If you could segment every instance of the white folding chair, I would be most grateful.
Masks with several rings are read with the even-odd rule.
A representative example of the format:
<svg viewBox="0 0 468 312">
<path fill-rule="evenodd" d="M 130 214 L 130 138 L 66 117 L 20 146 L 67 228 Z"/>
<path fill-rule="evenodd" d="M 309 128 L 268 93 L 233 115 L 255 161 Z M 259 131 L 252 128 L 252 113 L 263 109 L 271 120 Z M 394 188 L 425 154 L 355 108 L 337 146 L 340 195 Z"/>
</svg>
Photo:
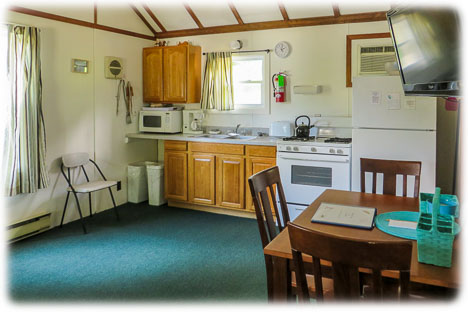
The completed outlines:
<svg viewBox="0 0 468 312">
<path fill-rule="evenodd" d="M 114 210 L 118 221 L 119 217 L 111 187 L 117 185 L 118 181 L 107 181 L 107 180 L 99 167 L 91 158 L 90 160 L 88 153 L 74 153 L 72 154 L 67 154 L 62 156 L 62 160 L 61 171 L 68 184 L 66 200 L 61 221 L 60 227 L 62 227 L 65 214 L 70 193 L 72 192 L 76 200 L 78 212 L 80 216 L 80 220 L 85 234 L 87 233 L 82 214 L 78 198 L 76 193 L 89 193 L 89 205 L 90 217 L 92 217 L 92 204 L 91 193 L 99 190 L 108 189 L 114 206 Z M 90 181 L 84 166 L 90 161 L 96 168 L 100 174 L 103 180 L 101 181 Z M 85 176 L 87 182 L 80 184 L 72 184 L 71 177 L 71 169 L 78 169 L 81 168 Z M 68 174 L 65 174 L 65 167 Z"/>
</svg>

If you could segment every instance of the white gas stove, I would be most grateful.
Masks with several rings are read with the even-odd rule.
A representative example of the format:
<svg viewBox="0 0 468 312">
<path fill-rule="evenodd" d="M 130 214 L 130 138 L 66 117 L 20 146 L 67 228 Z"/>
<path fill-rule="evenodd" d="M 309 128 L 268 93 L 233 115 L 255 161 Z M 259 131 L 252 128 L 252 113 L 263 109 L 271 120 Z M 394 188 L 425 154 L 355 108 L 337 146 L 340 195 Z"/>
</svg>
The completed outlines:
<svg viewBox="0 0 468 312">
<path fill-rule="evenodd" d="M 351 149 L 351 144 L 350 139 L 342 142 L 337 142 L 335 141 L 329 142 L 330 138 L 320 138 L 316 139 L 314 138 L 307 140 L 284 140 L 277 143 L 277 151 L 285 152 L 302 153 L 308 153 L 338 155 L 350 155 Z"/>
<path fill-rule="evenodd" d="M 284 139 L 277 143 L 277 164 L 279 168 L 287 202 L 291 220 L 293 220 L 318 197 L 325 189 L 351 190 L 351 138 L 315 138 L 311 137 L 304 139 L 298 139 L 293 137 Z"/>
</svg>

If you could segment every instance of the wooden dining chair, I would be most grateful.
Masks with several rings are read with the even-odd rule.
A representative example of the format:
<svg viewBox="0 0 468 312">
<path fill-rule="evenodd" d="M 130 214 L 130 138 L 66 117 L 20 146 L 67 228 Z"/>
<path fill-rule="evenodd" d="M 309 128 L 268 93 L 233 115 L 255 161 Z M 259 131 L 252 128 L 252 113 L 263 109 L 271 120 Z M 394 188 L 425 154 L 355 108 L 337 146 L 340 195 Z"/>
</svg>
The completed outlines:
<svg viewBox="0 0 468 312">
<path fill-rule="evenodd" d="M 271 168 L 261 171 L 249 177 L 248 182 L 254 206 L 262 244 L 264 249 L 282 230 L 286 228 L 287 224 L 290 220 L 288 209 L 281 181 L 278 167 L 276 166 Z M 264 255 L 266 268 L 268 292 L 270 299 L 273 287 L 273 270 L 272 257 L 269 255 Z M 287 288 L 288 292 L 288 296 L 291 296 L 291 274 L 288 272 Z M 279 208 L 275 196 L 275 187 L 278 193 L 279 205 Z"/>
<path fill-rule="evenodd" d="M 263 248 L 265 248 L 278 234 L 285 229 L 290 219 L 284 192 L 282 185 L 278 167 L 276 166 L 252 175 L 248 180 L 250 190 L 252 197 Z M 296 292 L 296 284 L 294 275 L 290 273 L 294 272 L 293 264 L 288 261 L 287 268 L 287 278 L 286 283 L 288 298 L 293 299 Z M 273 258 L 269 255 L 264 255 L 267 275 L 267 285 L 269 298 L 272 298 L 273 282 Z M 331 288 L 330 286 L 331 280 L 325 278 L 325 289 L 327 293 Z M 278 193 L 279 207 L 275 195 L 275 188 Z M 312 277 L 310 268 L 307 275 L 309 279 Z M 316 291 L 312 287 L 310 290 L 312 294 Z"/>
<path fill-rule="evenodd" d="M 411 161 L 389 160 L 362 158 L 361 157 L 360 162 L 361 169 L 360 173 L 361 179 L 361 192 L 365 192 L 365 173 L 368 172 L 372 173 L 372 193 L 376 193 L 377 177 L 377 173 L 383 173 L 383 194 L 396 195 L 396 181 L 397 175 L 403 175 L 403 196 L 407 196 L 407 179 L 408 175 L 415 177 L 414 186 L 414 197 L 418 197 L 419 193 L 421 166 L 421 161 Z"/>
<path fill-rule="evenodd" d="M 372 270 L 372 296 L 367 298 L 383 299 L 385 295 L 390 294 L 390 290 L 385 288 L 386 284 L 382 281 L 381 270 L 399 270 L 399 299 L 408 298 L 412 248 L 412 241 L 385 242 L 373 241 L 361 241 L 325 234 L 308 229 L 289 222 L 288 228 L 293 258 L 296 270 L 297 293 L 300 301 L 310 301 L 302 254 L 312 255 L 314 266 L 314 279 L 317 301 L 323 301 L 322 270 L 320 264 L 321 259 L 332 262 L 333 280 L 333 289 L 334 299 L 343 300 L 354 300 L 362 298 L 359 268 L 367 268 Z"/>
</svg>

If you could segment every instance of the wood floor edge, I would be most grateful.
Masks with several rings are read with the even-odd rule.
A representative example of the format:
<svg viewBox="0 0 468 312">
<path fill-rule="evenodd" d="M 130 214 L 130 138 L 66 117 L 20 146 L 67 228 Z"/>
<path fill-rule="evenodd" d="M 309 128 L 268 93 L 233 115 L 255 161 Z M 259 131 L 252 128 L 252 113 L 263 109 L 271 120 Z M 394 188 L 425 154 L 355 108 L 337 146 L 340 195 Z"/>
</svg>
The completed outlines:
<svg viewBox="0 0 468 312">
<path fill-rule="evenodd" d="M 188 209 L 201 211 L 219 214 L 226 215 L 255 219 L 256 217 L 254 213 L 249 211 L 242 211 L 231 209 L 212 207 L 206 206 L 187 203 L 174 201 L 169 200 L 167 204 L 170 207 Z"/>
</svg>

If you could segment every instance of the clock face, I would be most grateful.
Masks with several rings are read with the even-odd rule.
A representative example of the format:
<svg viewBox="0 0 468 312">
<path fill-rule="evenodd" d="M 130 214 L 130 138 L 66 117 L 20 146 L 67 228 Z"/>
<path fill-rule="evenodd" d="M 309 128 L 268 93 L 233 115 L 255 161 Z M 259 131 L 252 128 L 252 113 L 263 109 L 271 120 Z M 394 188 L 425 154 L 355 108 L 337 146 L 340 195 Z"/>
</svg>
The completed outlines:
<svg viewBox="0 0 468 312">
<path fill-rule="evenodd" d="M 280 41 L 275 47 L 275 52 L 278 57 L 284 58 L 288 56 L 290 52 L 290 47 L 288 43 L 284 41 Z"/>
</svg>

